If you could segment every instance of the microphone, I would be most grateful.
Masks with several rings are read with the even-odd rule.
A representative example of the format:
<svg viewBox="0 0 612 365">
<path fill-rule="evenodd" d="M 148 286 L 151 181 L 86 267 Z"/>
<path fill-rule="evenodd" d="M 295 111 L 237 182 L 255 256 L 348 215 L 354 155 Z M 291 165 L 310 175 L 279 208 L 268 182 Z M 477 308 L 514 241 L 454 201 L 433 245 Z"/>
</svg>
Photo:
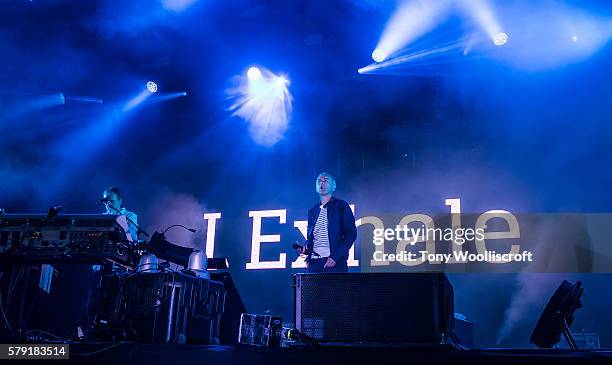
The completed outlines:
<svg viewBox="0 0 612 365">
<path fill-rule="evenodd" d="M 57 217 L 59 212 L 60 211 L 61 211 L 63 207 L 61 206 L 55 206 L 48 209 L 47 218 L 49 219 L 53 219 Z"/>
<path fill-rule="evenodd" d="M 307 255 L 311 253 L 312 256 L 320 257 L 320 255 L 313 250 L 313 251 L 308 250 L 308 248 L 303 248 L 305 247 L 301 245 L 296 242 L 292 246 L 292 248 L 297 249 L 303 249 L 303 254 Z"/>
<path fill-rule="evenodd" d="M 173 224 L 168 227 L 161 233 L 162 237 L 165 237 L 165 233 L 170 229 L 174 227 L 180 227 L 193 233 L 194 233 L 198 230 L 191 228 L 190 228 L 180 224 Z"/>
<path fill-rule="evenodd" d="M 104 203 L 109 202 L 112 200 L 108 197 L 103 197 L 101 198 L 100 198 L 95 202 L 99 204 L 100 203 Z"/>
</svg>

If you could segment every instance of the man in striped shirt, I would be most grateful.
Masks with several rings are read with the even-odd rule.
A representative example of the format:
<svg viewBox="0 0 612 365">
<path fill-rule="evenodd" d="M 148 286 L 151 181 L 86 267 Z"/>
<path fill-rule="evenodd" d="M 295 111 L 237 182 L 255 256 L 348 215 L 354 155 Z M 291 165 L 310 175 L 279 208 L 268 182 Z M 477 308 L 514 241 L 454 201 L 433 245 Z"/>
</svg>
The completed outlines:
<svg viewBox="0 0 612 365">
<path fill-rule="evenodd" d="M 310 209 L 308 215 L 308 231 L 306 247 L 296 249 L 299 254 L 307 254 L 307 272 L 311 273 L 344 272 L 348 271 L 347 263 L 348 253 L 356 238 L 356 228 L 354 215 L 347 202 L 336 198 L 332 195 L 336 189 L 336 181 L 329 173 L 320 173 L 316 181 L 316 190 L 319 195 L 320 202 Z"/>
</svg>

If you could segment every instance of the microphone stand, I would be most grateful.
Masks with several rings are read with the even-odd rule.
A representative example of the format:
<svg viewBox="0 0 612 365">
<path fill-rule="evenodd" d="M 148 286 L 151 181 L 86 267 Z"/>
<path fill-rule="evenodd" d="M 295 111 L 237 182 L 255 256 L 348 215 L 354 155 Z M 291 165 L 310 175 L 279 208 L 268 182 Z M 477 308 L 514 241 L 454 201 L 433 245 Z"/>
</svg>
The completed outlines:
<svg viewBox="0 0 612 365">
<path fill-rule="evenodd" d="M 136 227 L 137 231 L 137 235 L 141 233 L 143 233 L 146 237 L 150 237 L 150 235 L 145 231 L 137 224 L 130 219 L 127 215 L 125 215 L 126 221 Z M 107 208 L 110 208 L 120 215 L 122 215 L 122 212 L 118 209 L 109 204 L 106 204 Z"/>
</svg>

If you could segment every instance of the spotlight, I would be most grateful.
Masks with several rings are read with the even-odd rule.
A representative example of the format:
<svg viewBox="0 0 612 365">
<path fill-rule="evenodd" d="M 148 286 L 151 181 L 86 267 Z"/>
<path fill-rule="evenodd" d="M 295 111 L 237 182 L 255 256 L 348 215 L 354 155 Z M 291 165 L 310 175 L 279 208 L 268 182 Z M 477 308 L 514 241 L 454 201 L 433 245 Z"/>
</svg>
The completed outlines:
<svg viewBox="0 0 612 365">
<path fill-rule="evenodd" d="M 381 50 L 379 49 L 375 49 L 372 53 L 372 57 L 375 62 L 379 63 L 384 61 L 386 57 L 385 53 Z"/>
<path fill-rule="evenodd" d="M 276 80 L 279 86 L 283 86 L 289 83 L 288 79 L 282 76 L 279 76 Z"/>
<path fill-rule="evenodd" d="M 235 84 L 233 88 L 228 88 L 226 92 L 231 104 L 228 108 L 234 116 L 240 117 L 249 123 L 249 132 L 255 143 L 268 147 L 272 146 L 282 139 L 284 134 L 288 127 L 292 108 L 292 96 L 289 90 L 290 81 L 286 75 L 278 75 L 265 68 L 250 67 L 247 72 L 247 77 L 242 76 L 234 78 Z"/>
<path fill-rule="evenodd" d="M 574 320 L 574 314 L 576 310 L 582 307 L 581 298 L 584 292 L 581 281 L 577 281 L 575 285 L 565 280 L 564 280 L 547 303 L 531 335 L 530 342 L 535 344 L 540 348 L 553 348 L 560 340 L 560 335 L 563 334 L 572 351 L 578 349 L 574 338 L 570 330 L 570 326 Z"/>
<path fill-rule="evenodd" d="M 157 92 L 158 88 L 157 84 L 155 82 L 151 81 L 148 81 L 146 85 L 149 92 L 153 93 Z"/>
<path fill-rule="evenodd" d="M 571 37 L 573 38 L 571 38 L 573 42 L 577 42 L 578 41 L 578 37 L 575 35 L 573 36 Z"/>
<path fill-rule="evenodd" d="M 261 72 L 259 68 L 254 66 L 248 69 L 247 74 L 249 80 L 254 81 L 260 78 L 261 76 Z"/>
<path fill-rule="evenodd" d="M 497 33 L 494 38 L 493 41 L 496 46 L 501 46 L 507 43 L 508 39 L 508 34 L 504 32 L 499 32 L 501 33 Z"/>
</svg>

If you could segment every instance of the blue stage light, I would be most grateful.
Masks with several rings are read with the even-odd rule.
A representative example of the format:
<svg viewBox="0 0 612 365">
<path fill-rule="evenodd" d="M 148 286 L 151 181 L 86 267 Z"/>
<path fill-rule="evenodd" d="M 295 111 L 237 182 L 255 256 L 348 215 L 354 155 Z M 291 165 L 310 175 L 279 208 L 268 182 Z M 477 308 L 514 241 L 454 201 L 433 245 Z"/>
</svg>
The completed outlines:
<svg viewBox="0 0 612 365">
<path fill-rule="evenodd" d="M 292 109 L 292 96 L 289 90 L 290 80 L 284 75 L 277 75 L 265 68 L 251 67 L 245 75 L 234 78 L 235 85 L 226 91 L 229 100 L 231 100 L 231 104 L 228 108 L 234 116 L 240 117 L 249 123 L 249 132 L 256 143 L 265 146 L 272 146 L 282 139 L 288 127 Z"/>
<path fill-rule="evenodd" d="M 379 49 L 375 49 L 372 53 L 372 58 L 375 62 L 379 63 L 384 61 L 386 57 L 385 53 L 381 50 Z"/>
<path fill-rule="evenodd" d="M 280 85 L 278 86 L 283 86 L 288 84 L 289 82 L 290 81 L 283 76 L 278 76 L 276 81 Z"/>
<path fill-rule="evenodd" d="M 575 34 L 573 37 L 572 35 L 572 40 L 574 43 L 578 41 L 578 38 Z"/>
<path fill-rule="evenodd" d="M 501 46 L 506 44 L 508 40 L 508 34 L 504 32 L 501 32 L 496 34 L 493 40 L 494 44 L 498 46 Z"/>
<path fill-rule="evenodd" d="M 164 8 L 170 11 L 176 12 L 180 12 L 186 9 L 196 1 L 197 0 L 162 0 L 161 2 Z"/>
<path fill-rule="evenodd" d="M 394 2 L 398 5 L 389 19 L 377 44 L 374 48 L 383 51 L 376 55 L 372 54 L 374 61 L 379 63 L 385 60 L 389 55 L 398 53 L 405 47 L 410 44 L 442 22 L 452 8 L 452 1 L 443 0 L 437 1 L 406 0 Z"/>
<path fill-rule="evenodd" d="M 146 85 L 149 92 L 154 93 L 156 93 L 158 91 L 158 87 L 156 83 L 152 81 L 148 81 Z"/>
<path fill-rule="evenodd" d="M 258 80 L 261 76 L 261 72 L 259 68 L 254 66 L 248 69 L 247 74 L 249 80 L 253 81 Z"/>
</svg>

